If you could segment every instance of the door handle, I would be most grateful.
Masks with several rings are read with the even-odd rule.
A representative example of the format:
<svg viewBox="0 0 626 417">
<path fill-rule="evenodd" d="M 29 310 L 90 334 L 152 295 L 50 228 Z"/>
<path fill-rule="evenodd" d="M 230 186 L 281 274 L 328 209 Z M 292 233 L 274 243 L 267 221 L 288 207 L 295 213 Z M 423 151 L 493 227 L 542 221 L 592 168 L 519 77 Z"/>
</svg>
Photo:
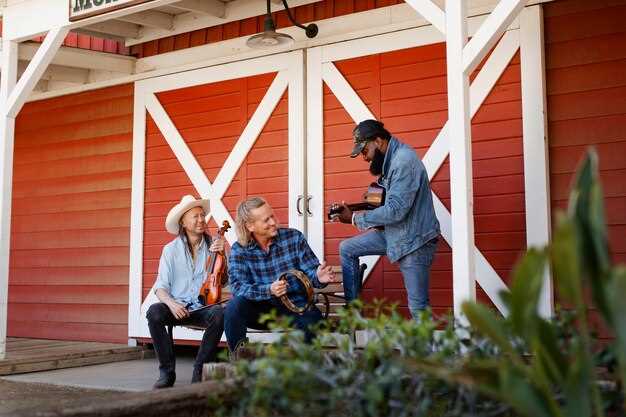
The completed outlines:
<svg viewBox="0 0 626 417">
<path fill-rule="evenodd" d="M 307 195 L 306 202 L 306 211 L 308 216 L 311 217 L 313 216 L 313 214 L 310 210 L 310 201 L 313 197 L 309 195 Z"/>
<path fill-rule="evenodd" d="M 300 207 L 300 205 L 305 196 L 301 195 L 298 195 L 296 203 L 296 210 L 299 216 L 303 216 L 303 213 Z"/>
</svg>

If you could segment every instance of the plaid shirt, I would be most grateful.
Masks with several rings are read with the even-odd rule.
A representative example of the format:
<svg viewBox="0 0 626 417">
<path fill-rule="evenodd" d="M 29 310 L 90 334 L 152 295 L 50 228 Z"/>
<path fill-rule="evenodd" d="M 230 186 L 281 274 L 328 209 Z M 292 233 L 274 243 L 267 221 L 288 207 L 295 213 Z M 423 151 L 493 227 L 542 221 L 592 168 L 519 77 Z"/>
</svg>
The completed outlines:
<svg viewBox="0 0 626 417">
<path fill-rule="evenodd" d="M 273 297 L 270 291 L 271 284 L 283 273 L 291 269 L 299 269 L 309 277 L 313 286 L 320 289 L 327 285 L 319 282 L 316 272 L 320 262 L 312 251 L 301 232 L 295 229 L 285 228 L 280 228 L 277 235 L 270 244 L 268 253 L 262 249 L 254 239 L 245 248 L 237 242 L 232 247 L 229 262 L 229 275 L 231 291 L 234 296 L 241 296 L 250 300 L 269 300 Z M 293 297 L 295 302 L 299 297 Z"/>
</svg>

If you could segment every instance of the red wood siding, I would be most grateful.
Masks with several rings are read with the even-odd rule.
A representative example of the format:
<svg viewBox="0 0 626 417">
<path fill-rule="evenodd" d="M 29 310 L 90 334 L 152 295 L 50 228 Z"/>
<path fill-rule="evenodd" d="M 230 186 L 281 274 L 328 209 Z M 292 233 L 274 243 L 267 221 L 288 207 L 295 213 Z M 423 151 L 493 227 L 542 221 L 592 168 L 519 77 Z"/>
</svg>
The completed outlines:
<svg viewBox="0 0 626 417">
<path fill-rule="evenodd" d="M 626 263 L 626 43 L 626 1 L 614 1 L 602 0 L 591 2 L 583 0 L 569 0 L 546 4 L 544 9 L 546 52 L 551 198 L 553 213 L 566 206 L 573 174 L 586 149 L 594 145 L 599 155 L 600 171 L 605 199 L 606 216 L 613 259 L 618 262 Z M 608 336 L 603 329 L 600 336 Z"/>
<path fill-rule="evenodd" d="M 472 124 L 476 244 L 503 279 L 507 280 L 513 262 L 525 248 L 525 230 L 519 57 L 516 56 L 474 118 Z M 447 119 L 446 69 L 444 44 L 437 44 L 336 62 L 336 66 L 374 114 L 392 133 L 413 146 L 422 157 Z M 368 166 L 361 158 L 350 159 L 347 155 L 351 148 L 351 132 L 354 124 L 329 89 L 325 87 L 324 105 L 325 175 L 325 205 L 344 199 L 348 201 L 359 201 L 364 190 L 374 178 L 367 172 Z M 405 291 L 399 269 L 385 258 L 375 268 L 364 290 L 365 299 L 383 298 L 399 304 L 402 310 L 407 313 Z M 430 296 L 433 309 L 439 313 L 447 311 L 452 305 L 451 253 L 449 246 L 442 240 L 432 268 Z M 339 264 L 338 247 L 341 240 L 355 234 L 353 226 L 325 223 L 326 257 L 332 264 Z M 432 181 L 432 189 L 449 209 L 450 203 L 449 168 L 447 159 Z"/>
<path fill-rule="evenodd" d="M 251 77 L 196 86 L 158 94 L 158 98 L 211 182 L 213 181 L 273 80 L 276 74 L 266 74 Z M 156 278 L 162 247 L 174 237 L 164 230 L 164 220 L 169 210 L 185 194 L 198 195 L 169 146 L 152 120 L 148 117 L 146 148 L 146 186 L 145 197 L 143 294 L 145 298 Z M 229 187 L 223 199 L 226 207 L 234 219 L 236 205 L 248 196 L 263 195 L 273 207 L 279 220 L 288 223 L 288 141 L 287 92 L 275 109 Z M 215 227 L 215 221 L 211 218 L 211 224 Z"/>
<path fill-rule="evenodd" d="M 241 20 L 155 40 L 132 46 L 129 53 L 139 58 L 151 56 L 172 51 L 254 34 L 263 31 L 264 15 Z M 402 0 L 325 0 L 293 8 L 296 18 L 300 24 L 368 10 L 402 3 Z M 291 27 L 292 23 L 288 19 L 285 10 L 273 13 L 277 28 Z"/>
<path fill-rule="evenodd" d="M 132 84 L 30 103 L 24 107 L 16 122 L 9 287 L 8 336 L 119 342 L 127 341 L 129 238 L 133 93 Z"/>
</svg>

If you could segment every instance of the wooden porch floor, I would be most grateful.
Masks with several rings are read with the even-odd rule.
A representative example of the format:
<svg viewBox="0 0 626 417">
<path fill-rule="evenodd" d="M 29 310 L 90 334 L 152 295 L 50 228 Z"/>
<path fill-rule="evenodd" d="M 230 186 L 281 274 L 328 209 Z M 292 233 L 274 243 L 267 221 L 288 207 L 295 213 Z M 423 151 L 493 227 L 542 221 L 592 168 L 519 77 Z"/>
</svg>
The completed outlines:
<svg viewBox="0 0 626 417">
<path fill-rule="evenodd" d="M 152 351 L 148 351 L 141 347 L 132 347 L 120 344 L 92 342 L 34 339 L 26 338 L 7 338 L 7 346 L 5 359 L 0 361 L 0 375 L 7 375 L 65 368 L 91 365 L 112 362 L 146 358 L 154 355 Z"/>
</svg>

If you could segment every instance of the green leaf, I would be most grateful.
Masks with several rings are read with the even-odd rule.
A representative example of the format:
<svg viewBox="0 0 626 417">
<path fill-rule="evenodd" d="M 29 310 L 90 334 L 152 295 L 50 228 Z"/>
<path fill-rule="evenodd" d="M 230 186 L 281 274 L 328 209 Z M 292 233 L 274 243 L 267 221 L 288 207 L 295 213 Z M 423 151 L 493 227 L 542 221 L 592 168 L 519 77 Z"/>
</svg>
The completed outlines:
<svg viewBox="0 0 626 417">
<path fill-rule="evenodd" d="M 611 277 L 611 282 L 607 287 L 607 296 L 612 316 L 613 329 L 615 333 L 615 350 L 617 357 L 619 369 L 619 376 L 622 382 L 622 388 L 625 399 L 626 397 L 626 300 L 626 268 L 620 267 L 613 270 Z"/>
<path fill-rule="evenodd" d="M 539 318 L 537 313 L 539 300 L 544 278 L 546 261 L 547 256 L 545 250 L 529 249 L 527 253 L 516 266 L 513 273 L 514 277 L 509 295 L 510 309 L 509 319 L 513 326 L 514 331 L 528 339 L 536 332 L 536 323 Z"/>
<path fill-rule="evenodd" d="M 582 298 L 582 280 L 580 272 L 580 265 L 581 265 L 576 234 L 576 230 L 573 222 L 565 217 L 559 215 L 558 225 L 555 231 L 550 249 L 550 257 L 554 279 L 556 283 L 557 290 L 562 301 L 566 301 L 574 303 L 578 307 L 582 307 L 583 303 Z"/>
<path fill-rule="evenodd" d="M 581 229 L 584 243 L 586 248 L 585 253 L 589 255 L 586 263 L 594 273 L 606 272 L 610 266 L 610 262 L 607 249 L 607 233 L 602 194 L 598 171 L 598 157 L 594 148 L 590 148 L 577 171 L 574 186 L 571 192 L 568 210 L 570 215 Z"/>
<path fill-rule="evenodd" d="M 592 364 L 582 343 L 578 343 L 573 346 L 574 349 L 572 353 L 573 360 L 569 367 L 569 371 L 564 385 L 565 405 L 566 415 L 569 417 L 586 417 L 592 415 L 591 388 L 593 375 L 591 370 Z"/>
<path fill-rule="evenodd" d="M 538 320 L 537 325 L 538 330 L 537 334 L 537 338 L 532 345 L 533 347 L 534 360 L 533 364 L 536 373 L 541 373 L 542 378 L 548 379 L 543 383 L 556 384 L 562 384 L 569 367 L 569 363 L 562 353 L 558 345 L 557 336 L 553 323 L 542 320 Z"/>
<path fill-rule="evenodd" d="M 494 314 L 492 310 L 483 305 L 471 302 L 467 302 L 462 305 L 463 313 L 466 315 L 472 326 L 490 339 L 505 352 L 517 357 L 517 354 L 510 343 L 507 332 L 502 319 Z"/>
<path fill-rule="evenodd" d="M 573 190 L 570 195 L 568 213 L 580 235 L 578 240 L 580 261 L 584 272 L 591 285 L 594 301 L 597 308 L 604 313 L 608 315 L 608 308 L 605 297 L 604 283 L 608 277 L 611 264 L 608 246 L 607 230 L 604 213 L 603 195 L 598 172 L 598 157 L 594 149 L 591 147 L 577 172 Z"/>
<path fill-rule="evenodd" d="M 528 381 L 525 375 L 515 369 L 501 365 L 500 370 L 499 381 L 500 391 L 503 400 L 509 404 L 522 414 L 528 417 L 556 417 L 561 415 L 553 398 L 553 394 L 549 389 L 543 390 L 539 389 Z"/>
</svg>

